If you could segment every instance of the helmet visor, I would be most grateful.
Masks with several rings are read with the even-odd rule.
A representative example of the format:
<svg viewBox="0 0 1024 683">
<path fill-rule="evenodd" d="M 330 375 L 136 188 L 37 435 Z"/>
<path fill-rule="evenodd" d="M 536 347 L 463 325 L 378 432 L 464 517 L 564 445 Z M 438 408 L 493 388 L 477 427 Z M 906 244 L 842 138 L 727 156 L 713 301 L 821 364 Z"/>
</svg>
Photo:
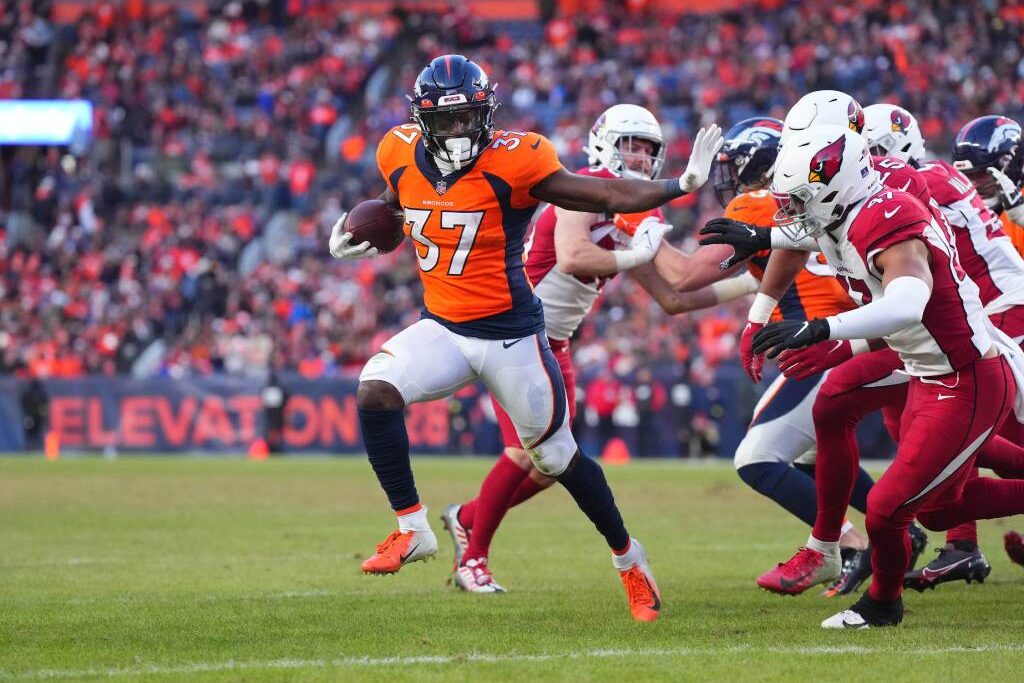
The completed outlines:
<svg viewBox="0 0 1024 683">
<path fill-rule="evenodd" d="M 420 109 L 419 116 L 426 134 L 440 138 L 471 137 L 485 127 L 488 108 L 481 106 L 473 106 L 456 109 L 432 111 L 428 109 Z"/>
</svg>

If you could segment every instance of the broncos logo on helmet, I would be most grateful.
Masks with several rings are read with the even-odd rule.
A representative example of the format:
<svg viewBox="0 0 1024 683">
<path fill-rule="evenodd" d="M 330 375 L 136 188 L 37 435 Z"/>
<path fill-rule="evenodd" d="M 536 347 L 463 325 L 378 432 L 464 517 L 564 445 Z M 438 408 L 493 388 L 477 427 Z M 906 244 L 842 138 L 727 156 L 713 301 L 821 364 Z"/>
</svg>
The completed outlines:
<svg viewBox="0 0 1024 683">
<path fill-rule="evenodd" d="M 910 124 L 910 116 L 904 109 L 894 108 L 890 114 L 891 126 L 892 132 L 898 132 L 902 133 L 906 132 Z"/>
<path fill-rule="evenodd" d="M 1000 149 L 1006 143 L 1018 143 L 1020 139 L 1021 130 L 1018 124 L 1011 119 L 1005 117 L 1001 117 L 995 121 L 996 125 L 988 144 L 988 151 L 994 152 Z"/>
<path fill-rule="evenodd" d="M 851 98 L 847 112 L 849 123 L 849 128 L 855 132 L 862 133 L 865 123 L 864 111 L 857 101 Z"/>
<path fill-rule="evenodd" d="M 846 136 L 841 136 L 835 141 L 829 144 L 817 152 L 810 161 L 810 171 L 808 177 L 808 182 L 816 182 L 828 185 L 839 171 L 841 166 L 845 148 Z"/>
</svg>

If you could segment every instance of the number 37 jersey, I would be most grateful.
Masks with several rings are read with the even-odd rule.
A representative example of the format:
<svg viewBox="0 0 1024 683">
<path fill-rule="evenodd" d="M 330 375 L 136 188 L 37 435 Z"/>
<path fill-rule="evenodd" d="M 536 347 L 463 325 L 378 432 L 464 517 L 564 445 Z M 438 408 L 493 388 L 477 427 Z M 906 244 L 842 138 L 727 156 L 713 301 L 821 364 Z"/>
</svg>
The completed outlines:
<svg viewBox="0 0 1024 683">
<path fill-rule="evenodd" d="M 405 232 L 413 240 L 424 290 L 425 315 L 462 336 L 490 339 L 514 339 L 538 333 L 544 328 L 543 308 L 525 275 L 523 253 L 525 235 L 539 201 L 528 194 L 533 186 L 562 167 L 550 142 L 539 134 L 496 131 L 482 153 L 462 169 L 443 177 L 426 151 L 417 125 L 407 124 L 390 129 L 376 150 L 378 167 L 387 184 L 398 197 L 405 214 Z"/>
</svg>

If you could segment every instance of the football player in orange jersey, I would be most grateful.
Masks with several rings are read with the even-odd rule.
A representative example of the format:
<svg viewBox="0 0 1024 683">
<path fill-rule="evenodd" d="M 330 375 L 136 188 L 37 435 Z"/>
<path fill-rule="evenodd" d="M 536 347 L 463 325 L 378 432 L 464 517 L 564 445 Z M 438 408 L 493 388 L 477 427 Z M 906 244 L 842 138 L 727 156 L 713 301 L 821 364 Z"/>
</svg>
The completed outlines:
<svg viewBox="0 0 1024 683">
<path fill-rule="evenodd" d="M 538 470 L 558 479 L 607 541 L 634 619 L 648 621 L 658 618 L 662 602 L 642 546 L 628 534 L 600 465 L 581 454 L 569 430 L 564 382 L 544 332 L 543 308 L 532 290 L 524 270 L 523 242 L 530 219 L 541 200 L 566 209 L 604 213 L 629 213 L 649 210 L 703 186 L 722 139 L 717 125 L 697 133 L 688 165 L 681 177 L 662 181 L 581 176 L 564 170 L 551 143 L 538 134 L 493 130 L 493 114 L 498 104 L 492 83 L 479 66 L 460 55 L 444 55 L 433 60 L 418 76 L 410 100 L 414 122 L 386 132 L 377 150 L 377 164 L 387 186 L 381 198 L 405 215 L 405 229 L 415 243 L 426 305 L 422 319 L 385 342 L 362 370 L 356 405 L 370 463 L 398 518 L 398 527 L 361 566 L 366 574 L 396 573 L 404 564 L 436 555 L 437 543 L 416 490 L 409 457 L 403 408 L 410 403 L 444 397 L 479 378 L 510 415 L 517 433 Z M 368 243 L 353 245 L 342 218 L 332 232 L 330 250 L 336 258 L 360 258 L 377 253 Z"/>
<path fill-rule="evenodd" d="M 718 266 L 733 251 L 727 247 L 705 247 L 691 257 L 662 241 L 661 235 L 671 228 L 658 210 L 636 214 L 603 214 L 565 210 L 551 205 L 543 210 L 533 227 L 527 251 L 526 273 L 544 307 L 546 334 L 561 371 L 567 390 L 571 425 L 575 410 L 575 374 L 569 341 L 596 302 L 604 285 L 625 271 L 671 315 L 716 305 L 755 291 L 759 282 L 749 274 L 730 279 Z M 454 584 L 464 591 L 483 594 L 506 592 L 494 579 L 488 560 L 492 539 L 508 509 L 523 502 L 556 481 L 536 471 L 504 408 L 493 402 L 505 449 L 482 483 L 477 497 L 463 504 L 449 505 L 441 517 L 455 545 Z M 651 112 L 634 104 L 617 104 L 602 113 L 590 130 L 586 148 L 590 164 L 577 172 L 588 176 L 656 178 L 664 161 L 665 144 L 660 124 Z M 676 270 L 687 273 L 686 287 L 699 287 L 702 280 L 713 283 L 695 291 L 679 292 L 661 273 L 678 282 Z M 640 224 L 644 224 L 650 238 L 638 242 Z"/>
</svg>

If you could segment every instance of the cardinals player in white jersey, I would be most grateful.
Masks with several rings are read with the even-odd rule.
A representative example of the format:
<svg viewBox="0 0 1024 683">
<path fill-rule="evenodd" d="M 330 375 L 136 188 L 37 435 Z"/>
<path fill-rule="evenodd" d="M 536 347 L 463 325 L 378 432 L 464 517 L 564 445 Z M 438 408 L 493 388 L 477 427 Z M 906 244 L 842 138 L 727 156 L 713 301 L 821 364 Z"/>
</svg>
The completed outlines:
<svg viewBox="0 0 1024 683">
<path fill-rule="evenodd" d="M 966 125 L 957 140 L 954 163 L 926 159 L 925 142 L 915 117 L 905 109 L 891 104 L 876 104 L 866 108 L 864 135 L 874 154 L 883 154 L 903 160 L 915 167 L 927 183 L 931 194 L 953 231 L 961 265 L 978 286 L 986 313 L 997 327 L 1017 343 L 1024 341 L 1024 261 L 993 208 L 998 209 L 999 198 L 983 198 L 972 181 L 958 167 L 970 173 L 982 189 L 991 189 L 992 179 L 999 181 L 1008 177 L 992 162 L 1002 157 L 1017 158 L 1020 130 L 1016 123 L 1004 117 L 983 117 Z M 940 549 L 939 556 L 925 567 L 908 573 L 905 585 L 920 590 L 953 580 L 984 580 L 991 568 L 978 546 L 977 524 L 969 522 L 947 531 L 945 548 Z M 1001 433 L 1011 441 L 1021 442 L 1016 420 L 1008 420 Z M 1007 148 L 990 155 L 997 134 Z M 1011 469 L 995 467 L 998 473 L 1008 476 L 1020 476 Z M 1008 533 L 1008 552 L 1014 540 Z M 1001 168 L 1008 166 L 1004 158 Z"/>
<path fill-rule="evenodd" d="M 608 215 L 571 211 L 549 205 L 539 216 L 528 244 L 526 271 L 534 290 L 544 304 L 546 334 L 565 381 L 571 423 L 575 407 L 575 375 L 568 341 L 596 301 L 603 286 L 620 272 L 628 272 L 670 315 L 709 307 L 755 291 L 758 282 L 748 274 L 725 280 L 719 263 L 731 254 L 730 247 L 705 247 L 693 256 L 684 254 L 662 240 L 672 226 L 664 222 L 660 210 L 634 215 Z M 496 401 L 492 401 L 502 432 L 505 450 L 483 482 L 477 498 L 460 505 L 449 505 L 441 518 L 454 539 L 454 584 L 472 593 L 498 593 L 506 590 L 496 582 L 487 564 L 491 540 L 507 510 L 552 485 L 556 481 L 533 468 L 508 416 Z M 602 177 L 656 178 L 664 162 L 665 145 L 660 125 L 652 113 L 637 105 L 619 104 L 605 111 L 593 126 L 588 141 L 589 166 L 579 173 Z"/>
<path fill-rule="evenodd" d="M 994 215 L 983 204 L 965 177 L 945 162 L 924 162 L 925 146 L 915 119 L 906 110 L 890 105 L 874 105 L 865 109 L 864 133 L 874 154 L 874 162 L 886 186 L 908 191 L 926 204 L 942 226 L 950 226 L 963 270 L 979 287 L 979 297 L 997 327 L 1015 336 L 1024 316 L 1021 294 L 1024 290 L 1024 264 L 1001 231 Z M 826 452 L 833 459 L 857 459 L 855 427 L 864 416 L 881 409 L 894 439 L 900 439 L 900 416 L 907 401 L 908 387 L 901 357 L 889 348 L 851 357 L 850 346 L 839 349 L 831 342 L 780 353 L 779 364 L 785 376 L 796 379 L 833 367 L 814 403 L 813 412 L 819 452 Z M 923 568 L 909 571 L 904 586 L 922 590 L 950 580 L 984 581 L 991 568 L 977 546 L 976 525 L 969 523 L 951 529 L 938 557 Z M 833 572 L 829 561 L 805 549 L 759 579 L 759 585 L 771 591 L 790 594 L 801 592 L 818 582 L 828 580 Z M 1024 477 L 1024 451 L 1012 438 L 995 438 L 978 451 L 978 460 L 1004 477 Z M 831 494 L 826 480 L 818 482 L 818 514 L 810 538 L 831 543 L 838 534 L 848 502 L 847 497 Z M 845 562 L 834 591 L 844 594 L 856 590 L 871 574 L 870 547 Z M 1005 436 L 1017 420 L 1008 420 L 1001 435 Z"/>
<path fill-rule="evenodd" d="M 962 271 L 948 231 L 922 203 L 905 192 L 883 188 L 863 137 L 845 128 L 822 125 L 795 134 L 785 142 L 776 165 L 772 189 L 781 207 L 777 222 L 797 238 L 811 237 L 846 284 L 859 309 L 827 318 L 769 324 L 754 336 L 754 352 L 774 357 L 782 350 L 800 348 L 828 340 L 883 339 L 900 357 L 911 380 L 896 459 L 869 494 L 866 524 L 873 549 L 873 584 L 856 604 L 821 623 L 824 628 L 860 628 L 896 625 L 903 620 L 902 588 L 911 550 L 906 528 L 915 516 L 930 528 L 948 528 L 967 520 L 1008 516 L 1024 511 L 1024 481 L 971 478 L 975 456 L 1016 407 L 1024 413 L 1010 365 L 1021 361 L 1020 349 L 997 340 L 981 304 L 978 288 Z M 825 489 L 845 487 L 853 479 L 856 462 L 825 462 L 830 455 L 819 448 L 817 474 Z M 838 556 L 838 544 L 810 537 L 806 549 L 809 571 L 816 567 L 809 559 Z"/>
</svg>

